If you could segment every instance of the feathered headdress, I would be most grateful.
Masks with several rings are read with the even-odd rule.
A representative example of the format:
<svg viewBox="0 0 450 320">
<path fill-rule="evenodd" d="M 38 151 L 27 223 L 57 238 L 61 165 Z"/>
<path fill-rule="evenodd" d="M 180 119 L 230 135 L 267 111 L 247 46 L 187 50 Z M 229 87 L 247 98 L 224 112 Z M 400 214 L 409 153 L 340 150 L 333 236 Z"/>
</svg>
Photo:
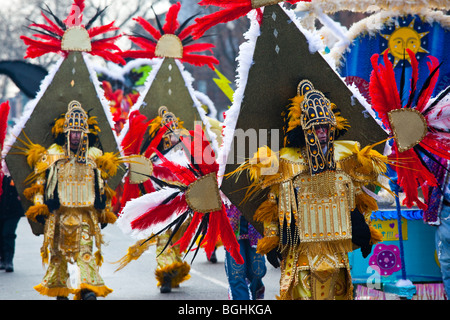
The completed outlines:
<svg viewBox="0 0 450 320">
<path fill-rule="evenodd" d="M 187 166 L 180 165 L 181 161 L 169 160 L 155 148 L 152 150 L 162 162 L 162 166 L 170 170 L 175 178 L 173 181 L 164 181 L 153 176 L 149 176 L 155 184 L 159 185 L 159 189 L 127 202 L 118 219 L 118 224 L 125 233 L 142 233 L 151 237 L 149 239 L 171 228 L 171 239 L 188 218 L 192 217 L 183 235 L 174 245 L 180 245 L 180 252 L 189 251 L 200 237 L 198 246 L 195 252 L 194 259 L 200 247 L 204 248 L 209 258 L 213 252 L 216 244 L 220 238 L 226 249 L 237 262 L 242 265 L 243 260 L 239 252 L 239 246 L 226 214 L 225 207 L 220 195 L 217 180 L 217 172 L 219 168 L 210 144 L 205 137 L 201 126 L 197 126 L 189 137 L 180 137 L 188 162 Z"/>
<path fill-rule="evenodd" d="M 189 63 L 198 66 L 207 65 L 214 70 L 213 64 L 218 64 L 219 62 L 215 57 L 197 54 L 193 52 L 199 52 L 208 51 L 212 52 L 213 44 L 206 43 L 188 44 L 193 41 L 192 32 L 194 25 L 187 26 L 189 22 L 195 16 L 189 17 L 181 26 L 177 18 L 182 4 L 178 2 L 170 7 L 166 15 L 166 23 L 162 26 L 159 19 L 155 14 L 158 29 L 152 26 L 148 21 L 141 17 L 133 18 L 149 35 L 142 35 L 136 34 L 128 37 L 143 50 L 130 50 L 126 51 L 121 55 L 125 58 L 146 58 L 151 59 L 157 57 L 161 57 L 176 58 L 183 62 Z"/>
<path fill-rule="evenodd" d="M 222 9 L 209 15 L 208 15 L 195 19 L 197 23 L 194 30 L 194 38 L 199 38 L 210 28 L 220 23 L 225 23 L 239 18 L 247 14 L 254 9 L 257 11 L 259 21 L 261 22 L 262 16 L 262 12 L 261 8 L 268 5 L 273 5 L 282 2 L 286 2 L 292 4 L 302 1 L 309 2 L 312 0 L 225 0 L 201 0 L 198 5 L 209 6 L 211 5 L 223 8 Z"/>
<path fill-rule="evenodd" d="M 52 133 L 54 140 L 58 145 L 62 146 L 66 143 L 66 139 L 64 131 L 64 125 L 66 113 L 62 113 L 58 118 L 55 118 L 51 125 L 52 127 Z M 98 124 L 97 117 L 88 115 L 88 119 L 87 123 L 89 131 L 88 136 L 89 141 L 89 145 L 94 146 L 98 141 L 98 134 L 100 131 Z"/>
<path fill-rule="evenodd" d="M 301 147 L 305 146 L 305 137 L 301 119 L 305 114 L 304 108 L 302 106 L 306 95 L 299 90 L 297 90 L 297 95 L 290 100 L 291 102 L 282 113 L 283 120 L 284 124 L 283 129 L 284 137 L 284 147 Z M 334 103 L 330 103 L 330 109 L 336 122 L 335 125 L 336 130 L 335 139 L 345 134 L 350 127 L 348 120 L 342 116 L 339 109 Z"/>
<path fill-rule="evenodd" d="M 103 13 L 105 9 L 98 9 L 95 15 L 90 19 L 86 25 L 82 24 L 83 17 L 83 13 L 85 6 L 84 0 L 74 0 L 69 14 L 65 20 L 62 20 L 55 15 L 47 5 L 47 9 L 42 9 L 41 13 L 47 23 L 43 24 L 33 22 L 28 28 L 38 33 L 32 35 L 41 40 L 37 40 L 24 36 L 20 37 L 28 47 L 27 48 L 25 58 L 35 58 L 51 52 L 62 54 L 65 58 L 70 51 L 83 51 L 103 58 L 112 62 L 125 64 L 125 61 L 117 53 L 122 50 L 113 43 L 122 36 L 120 35 L 97 40 L 93 40 L 94 37 L 112 31 L 119 30 L 114 25 L 114 21 L 106 25 L 94 27 L 91 26 L 99 16 Z M 47 16 L 48 15 L 52 17 L 54 21 Z"/>
<path fill-rule="evenodd" d="M 406 83 L 405 74 L 405 67 L 403 67 L 399 91 L 396 82 L 393 67 L 387 56 L 387 50 L 383 57 L 384 64 L 378 64 L 379 54 L 374 54 L 371 59 L 373 69 L 370 80 L 369 91 L 371 97 L 373 110 L 375 110 L 383 125 L 390 135 L 394 137 L 394 141 L 389 159 L 396 164 L 394 168 L 397 173 L 397 183 L 404 191 L 406 196 L 404 203 L 410 208 L 415 202 L 418 207 L 423 209 L 427 206 L 418 199 L 418 187 L 422 187 L 424 196 L 427 197 L 427 191 L 428 187 L 437 185 L 436 178 L 426 167 L 421 159 L 420 152 L 435 160 L 435 156 L 450 159 L 450 105 L 447 95 L 450 90 L 450 87 L 439 94 L 435 99 L 431 99 L 439 74 L 439 63 L 436 57 L 429 56 L 428 68 L 430 72 L 421 89 L 417 88 L 418 78 L 418 62 L 413 52 L 407 49 L 407 53 L 410 57 L 412 72 L 409 96 L 404 98 L 404 91 Z"/>
</svg>

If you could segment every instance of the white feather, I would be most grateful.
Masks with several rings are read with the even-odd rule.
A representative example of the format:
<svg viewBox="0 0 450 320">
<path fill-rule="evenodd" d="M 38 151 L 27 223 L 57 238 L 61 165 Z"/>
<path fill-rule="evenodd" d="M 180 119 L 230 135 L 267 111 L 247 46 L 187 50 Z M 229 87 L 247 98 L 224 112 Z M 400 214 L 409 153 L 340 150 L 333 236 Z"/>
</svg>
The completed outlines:
<svg viewBox="0 0 450 320">
<path fill-rule="evenodd" d="M 166 221 L 157 224 L 145 230 L 134 230 L 131 225 L 133 221 L 141 216 L 150 209 L 160 205 L 162 201 L 178 190 L 178 189 L 167 187 L 165 187 L 159 190 L 128 201 L 124 207 L 116 222 L 118 226 L 124 233 L 133 237 L 142 239 L 150 236 L 156 231 L 156 232 L 176 218 L 176 212 Z"/>
<path fill-rule="evenodd" d="M 152 69 L 146 80 L 145 79 L 144 88 L 140 92 L 140 96 L 132 107 L 130 108 L 129 113 L 140 109 L 142 105 L 145 105 L 144 99 L 150 88 L 162 64 L 163 60 L 162 58 L 155 58 L 147 61 L 152 67 Z M 129 119 L 127 119 L 122 129 L 118 138 L 119 143 L 121 143 L 129 129 Z M 150 120 L 152 119 L 147 119 Z"/>
<path fill-rule="evenodd" d="M 450 130 L 450 94 L 448 94 L 442 99 L 434 107 L 426 116 L 427 122 L 429 127 L 445 130 Z M 425 110 L 430 106 L 430 104 L 434 102 L 436 98 L 434 98 L 429 101 L 427 106 Z"/>
</svg>

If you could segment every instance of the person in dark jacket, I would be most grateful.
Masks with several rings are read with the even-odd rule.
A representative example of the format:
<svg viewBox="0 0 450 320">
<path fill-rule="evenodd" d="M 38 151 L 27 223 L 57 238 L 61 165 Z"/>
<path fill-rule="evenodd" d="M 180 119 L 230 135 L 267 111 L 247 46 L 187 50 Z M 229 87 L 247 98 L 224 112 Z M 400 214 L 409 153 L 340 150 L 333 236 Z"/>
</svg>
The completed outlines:
<svg viewBox="0 0 450 320">
<path fill-rule="evenodd" d="M 0 199 L 0 270 L 4 270 L 7 272 L 14 272 L 13 263 L 13 259 L 15 251 L 15 247 L 16 231 L 18 223 L 21 217 L 24 216 L 24 211 L 19 198 L 18 193 L 10 176 L 4 175 L 2 183 L 2 191 Z"/>
</svg>

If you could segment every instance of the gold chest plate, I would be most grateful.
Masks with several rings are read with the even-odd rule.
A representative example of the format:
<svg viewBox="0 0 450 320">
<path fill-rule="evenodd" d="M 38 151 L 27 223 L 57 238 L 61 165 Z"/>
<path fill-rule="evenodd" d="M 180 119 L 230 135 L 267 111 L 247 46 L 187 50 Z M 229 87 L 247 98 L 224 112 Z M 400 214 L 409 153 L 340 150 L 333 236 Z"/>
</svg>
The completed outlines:
<svg viewBox="0 0 450 320">
<path fill-rule="evenodd" d="M 58 194 L 61 205 L 68 207 L 88 207 L 94 205 L 95 195 L 95 163 L 88 160 L 86 164 L 76 162 L 75 159 L 71 159 L 69 162 L 62 161 L 57 164 Z"/>
<path fill-rule="evenodd" d="M 351 227 L 350 212 L 355 207 L 354 198 L 354 187 L 351 178 L 346 174 L 342 172 L 327 172 L 319 175 L 311 176 L 308 174 L 301 174 L 295 178 L 293 184 L 297 191 L 297 225 L 301 242 L 324 241 L 330 241 L 351 239 Z"/>
</svg>

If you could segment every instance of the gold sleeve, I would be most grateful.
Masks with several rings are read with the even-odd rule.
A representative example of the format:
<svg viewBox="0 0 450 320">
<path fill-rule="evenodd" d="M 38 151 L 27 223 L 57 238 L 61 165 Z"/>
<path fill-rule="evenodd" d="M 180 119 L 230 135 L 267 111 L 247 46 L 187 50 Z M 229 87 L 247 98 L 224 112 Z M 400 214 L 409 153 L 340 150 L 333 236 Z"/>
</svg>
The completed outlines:
<svg viewBox="0 0 450 320">
<path fill-rule="evenodd" d="M 262 254 L 266 254 L 279 245 L 279 239 L 280 241 L 279 233 L 278 210 L 277 198 L 276 195 L 277 185 L 274 185 L 268 195 L 268 198 L 259 206 L 254 215 L 255 221 L 262 222 L 264 227 L 264 231 L 263 238 L 258 241 L 257 248 L 257 253 Z"/>
<path fill-rule="evenodd" d="M 49 216 L 49 211 L 47 205 L 44 204 L 44 193 L 46 181 L 45 178 L 45 173 L 38 174 L 34 183 L 29 187 L 24 190 L 24 196 L 34 204 L 29 207 L 25 214 L 27 218 L 37 223 L 36 217 L 41 215 L 42 216 Z"/>
</svg>

